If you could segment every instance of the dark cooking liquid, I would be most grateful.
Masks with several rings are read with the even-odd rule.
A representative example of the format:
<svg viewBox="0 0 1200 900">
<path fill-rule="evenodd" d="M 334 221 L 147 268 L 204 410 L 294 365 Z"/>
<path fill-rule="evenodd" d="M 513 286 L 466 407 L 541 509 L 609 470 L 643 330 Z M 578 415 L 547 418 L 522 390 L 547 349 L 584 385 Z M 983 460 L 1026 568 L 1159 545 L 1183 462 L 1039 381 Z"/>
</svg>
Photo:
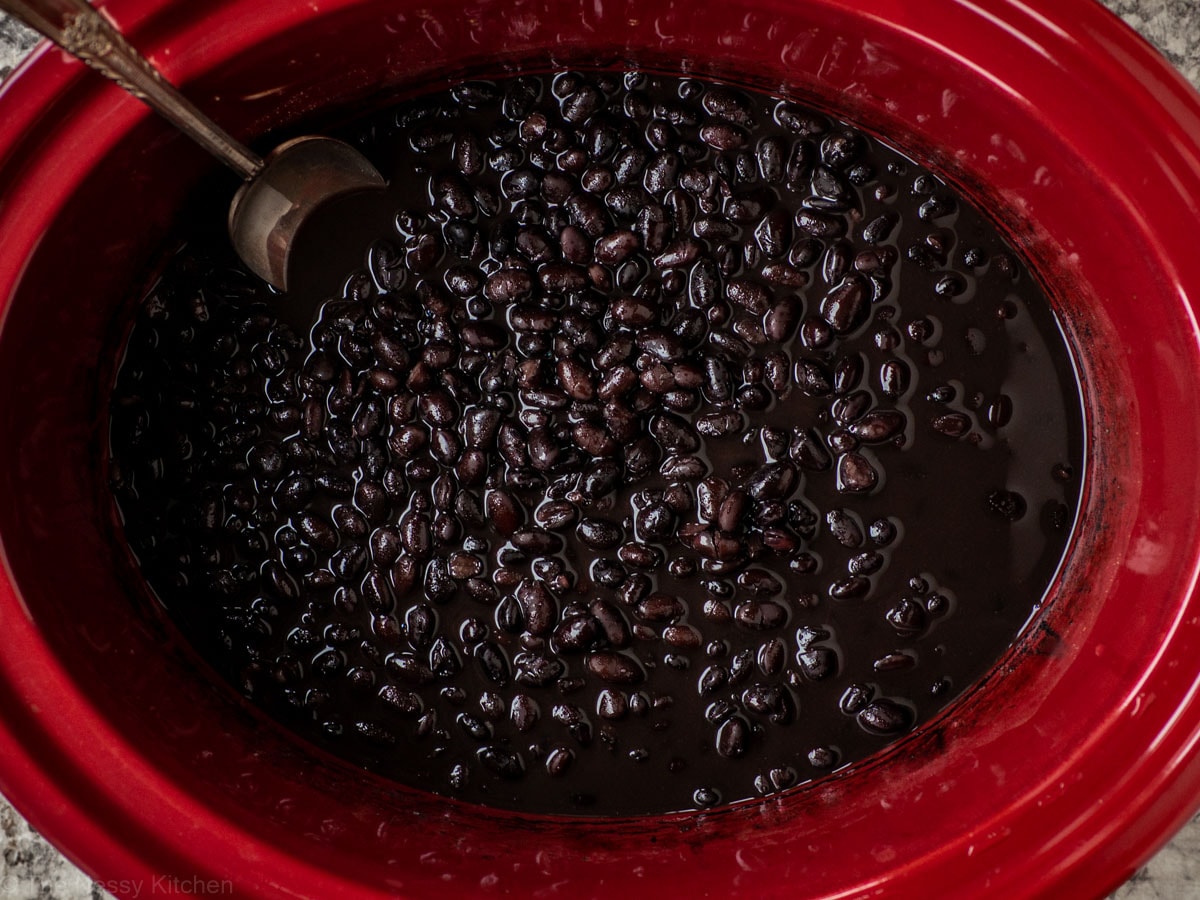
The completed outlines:
<svg viewBox="0 0 1200 900">
<path fill-rule="evenodd" d="M 637 814 L 705 807 L 781 791 L 866 757 L 923 724 L 992 666 L 1039 605 L 1068 541 L 1082 464 L 1080 404 L 1066 348 L 1041 289 L 983 216 L 928 172 L 844 124 L 786 102 L 671 77 L 564 74 L 466 85 L 403 105 L 359 125 L 351 135 L 390 178 L 393 217 L 305 338 L 275 318 L 278 299 L 231 263 L 218 240 L 199 235 L 174 259 L 140 308 L 112 399 L 112 479 L 128 541 L 153 589 L 194 644 L 254 702 L 333 752 L 411 785 L 481 803 L 538 812 Z"/>
</svg>

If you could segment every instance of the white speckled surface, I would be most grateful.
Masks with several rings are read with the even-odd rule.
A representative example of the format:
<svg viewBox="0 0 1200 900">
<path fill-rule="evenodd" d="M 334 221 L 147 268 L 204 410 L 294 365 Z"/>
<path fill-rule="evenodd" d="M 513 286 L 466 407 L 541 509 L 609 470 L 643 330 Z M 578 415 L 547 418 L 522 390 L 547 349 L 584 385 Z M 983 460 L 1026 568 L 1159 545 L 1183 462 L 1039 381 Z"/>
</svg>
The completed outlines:
<svg viewBox="0 0 1200 900">
<path fill-rule="evenodd" d="M 100 900 L 110 895 L 53 849 L 0 797 L 0 900 Z M 1102 0 L 1105 4 L 1156 46 L 1194 84 L 1200 87 L 1200 2 L 1196 0 Z M 1113 900 L 1182 900 L 1200 896 L 1200 819 L 1199 815 L 1126 884 L 1112 895 Z M 32 33 L 0 14 L 0 79 L 4 78 L 35 43 Z"/>
</svg>

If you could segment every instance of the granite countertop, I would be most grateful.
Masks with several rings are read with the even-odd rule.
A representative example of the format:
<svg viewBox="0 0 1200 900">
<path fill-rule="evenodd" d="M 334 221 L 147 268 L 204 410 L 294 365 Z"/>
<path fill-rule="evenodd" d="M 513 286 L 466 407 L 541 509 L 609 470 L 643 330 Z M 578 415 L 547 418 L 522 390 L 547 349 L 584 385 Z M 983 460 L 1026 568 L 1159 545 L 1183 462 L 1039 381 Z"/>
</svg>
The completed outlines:
<svg viewBox="0 0 1200 900">
<path fill-rule="evenodd" d="M 101 900 L 109 895 L 32 830 L 16 811 L 0 798 L 0 900 Z M 1200 87 L 1200 7 L 1195 0 L 1103 0 L 1104 4 L 1155 45 L 1194 84 Z M 1111 897 L 1117 900 L 1162 900 L 1200 896 L 1200 815 Z M 36 43 L 32 33 L 0 14 L 0 79 L 4 78 Z"/>
</svg>

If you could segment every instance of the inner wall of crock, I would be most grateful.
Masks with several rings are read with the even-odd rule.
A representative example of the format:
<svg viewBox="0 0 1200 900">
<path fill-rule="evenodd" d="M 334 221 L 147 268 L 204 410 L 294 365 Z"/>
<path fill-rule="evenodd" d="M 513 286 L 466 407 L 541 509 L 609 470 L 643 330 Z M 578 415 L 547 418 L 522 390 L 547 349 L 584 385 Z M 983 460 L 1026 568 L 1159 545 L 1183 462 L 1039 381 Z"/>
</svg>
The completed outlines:
<svg viewBox="0 0 1200 900">
<path fill-rule="evenodd" d="M 1140 483 L 1143 438 L 1133 421 L 1146 386 L 1134 383 L 1117 347 L 1189 358 L 1183 310 L 1147 301 L 1139 318 L 1098 301 L 1085 276 L 1092 257 L 1071 270 L 1056 235 L 1072 221 L 1087 221 L 1089 234 L 1126 232 L 1126 266 L 1108 271 L 1103 298 L 1120 299 L 1133 285 L 1160 284 L 1152 252 L 1134 252 L 1138 239 L 1088 170 L 1061 164 L 1064 150 L 1012 97 L 976 80 L 914 41 L 815 2 L 809 9 L 768 14 L 750 6 L 722 11 L 734 33 L 694 24 L 691 11 L 665 3 L 555 7 L 547 3 L 464 3 L 417 14 L 394 3 L 368 2 L 310 21 L 195 78 L 188 91 L 234 129 L 255 133 L 327 116 L 330 111 L 466 71 L 499 73 L 514 63 L 673 66 L 770 88 L 788 85 L 802 99 L 828 100 L 906 149 L 957 145 L 964 153 L 937 159 L 986 205 L 1001 191 L 1019 200 L 1036 224 L 1012 221 L 1060 305 L 1086 380 L 1088 429 L 1106 439 L 1092 443 L 1092 471 L 1084 518 L 1088 523 L 1060 577 L 1059 596 L 1041 624 L 1005 661 L 1006 679 L 993 679 L 960 716 L 930 730 L 923 740 L 944 747 L 926 764 L 897 749 L 886 778 L 873 766 L 784 800 L 785 823 L 820 814 L 825 831 L 837 820 L 852 826 L 886 794 L 951 771 L 955 757 L 993 742 L 1038 704 L 1029 700 L 1058 678 L 1084 641 L 1127 541 L 1134 509 L 1121 492 L 1094 489 L 1116 478 L 1133 494 Z M 395 838 L 420 820 L 427 845 L 449 848 L 465 823 L 491 833 L 490 844 L 470 850 L 479 868 L 525 838 L 490 827 L 512 817 L 462 808 L 372 779 L 293 743 L 209 682 L 167 625 L 135 612 L 126 570 L 110 540 L 107 499 L 100 477 L 106 425 L 101 415 L 124 306 L 144 277 L 177 208 L 208 167 L 204 159 L 156 122 L 146 122 L 114 147 L 64 206 L 22 276 L 0 339 L 0 419 L 11 438 L 0 450 L 0 485 L 9 501 L 0 512 L 4 549 L 25 604 L 86 695 L 149 762 L 186 789 L 276 843 L 330 867 L 362 860 L 362 877 L 385 884 L 415 851 L 393 852 Z M 677 859 L 679 825 L 643 823 L 634 828 L 591 827 L 590 861 L 600 866 L 641 832 L 665 829 L 666 842 L 642 848 L 646 858 Z M 765 825 L 759 813 L 742 811 L 688 824 L 716 842 Z M 568 856 L 579 841 L 571 830 L 529 823 L 552 853 Z M 1085 704 L 1081 722 L 1045 739 L 1041 754 L 1070 746 L 1087 727 Z M 1180 415 L 1200 417 L 1196 397 L 1179 384 L 1166 388 Z M 995 110 L 994 137 L 968 120 L 978 108 Z M 1143 622 L 1155 634 L 1165 628 L 1172 611 L 1164 608 Z M 906 143 L 895 122 L 925 122 Z M 1035 174 L 1049 164 L 1058 176 L 1040 185 Z M 958 99 L 945 104 L 945 84 L 954 84 Z M 888 864 L 876 859 L 860 875 Z M 467 866 L 461 857 L 437 865 Z"/>
</svg>

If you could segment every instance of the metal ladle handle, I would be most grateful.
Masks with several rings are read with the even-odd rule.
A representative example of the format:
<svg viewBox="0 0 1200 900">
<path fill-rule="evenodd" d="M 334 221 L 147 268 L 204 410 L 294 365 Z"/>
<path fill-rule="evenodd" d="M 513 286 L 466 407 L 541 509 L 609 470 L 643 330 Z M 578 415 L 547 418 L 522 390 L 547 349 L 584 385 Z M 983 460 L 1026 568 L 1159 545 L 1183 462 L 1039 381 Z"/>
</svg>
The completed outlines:
<svg viewBox="0 0 1200 900">
<path fill-rule="evenodd" d="M 113 24 L 85 0 L 0 0 L 0 9 L 13 15 L 51 40 L 67 52 L 113 81 L 165 118 L 245 179 L 250 180 L 262 170 L 265 161 L 218 126 L 180 94 L 151 63 L 129 44 Z"/>
</svg>

